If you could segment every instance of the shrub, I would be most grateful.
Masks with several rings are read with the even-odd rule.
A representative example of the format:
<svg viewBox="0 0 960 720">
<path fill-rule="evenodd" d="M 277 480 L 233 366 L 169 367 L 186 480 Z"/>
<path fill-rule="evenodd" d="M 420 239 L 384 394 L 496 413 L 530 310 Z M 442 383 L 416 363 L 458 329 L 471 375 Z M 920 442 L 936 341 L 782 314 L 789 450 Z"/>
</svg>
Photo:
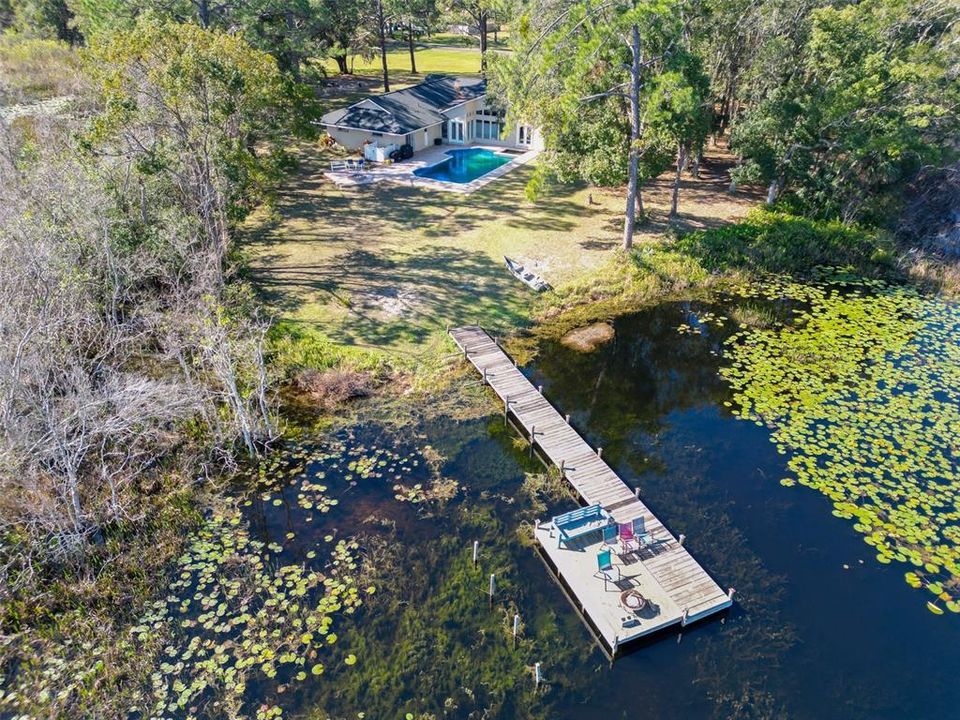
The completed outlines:
<svg viewBox="0 0 960 720">
<path fill-rule="evenodd" d="M 781 273 L 804 274 L 818 266 L 851 266 L 861 272 L 872 274 L 889 270 L 892 264 L 892 243 L 890 238 L 878 231 L 834 221 L 816 221 L 782 212 L 759 209 L 750 212 L 744 221 L 736 224 L 690 233 L 676 241 L 676 248 L 699 259 L 709 270 L 716 271 L 742 270 Z"/>
</svg>

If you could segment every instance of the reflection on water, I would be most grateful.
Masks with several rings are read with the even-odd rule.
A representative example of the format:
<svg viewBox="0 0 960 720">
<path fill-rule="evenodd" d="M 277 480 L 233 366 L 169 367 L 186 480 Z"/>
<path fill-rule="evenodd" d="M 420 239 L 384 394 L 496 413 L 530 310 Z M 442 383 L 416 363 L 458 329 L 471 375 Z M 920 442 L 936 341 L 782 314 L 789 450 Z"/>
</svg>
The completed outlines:
<svg viewBox="0 0 960 720">
<path fill-rule="evenodd" d="M 657 694 L 655 717 L 689 717 L 681 699 L 704 702 L 703 713 L 739 717 L 946 717 L 956 714 L 960 692 L 953 680 L 960 666 L 958 625 L 951 619 L 937 618 L 916 604 L 898 571 L 872 563 L 872 554 L 848 525 L 831 515 L 829 502 L 812 492 L 787 491 L 778 485 L 785 472 L 785 460 L 769 442 L 767 430 L 733 417 L 723 406 L 730 394 L 716 372 L 730 323 L 701 325 L 699 333 L 677 332 L 694 317 L 735 315 L 732 307 L 672 303 L 617 320 L 615 341 L 586 356 L 556 345 L 544 348 L 534 375 L 555 403 L 572 414 L 575 423 L 625 477 L 637 479 L 646 501 L 675 532 L 685 532 L 691 550 L 721 583 L 738 588 L 736 611 L 725 624 L 685 638 L 681 646 L 648 648 L 618 663 L 613 674 L 624 682 L 643 682 L 650 674 L 665 689 Z M 670 667 L 669 675 L 650 670 L 658 662 Z M 616 704 L 601 698 L 594 703 L 616 711 Z"/>
<path fill-rule="evenodd" d="M 553 343 L 544 347 L 531 374 L 549 397 L 630 484 L 639 484 L 645 500 L 674 533 L 685 533 L 690 550 L 723 586 L 736 587 L 736 603 L 729 616 L 640 647 L 610 667 L 524 537 L 535 511 L 521 488 L 526 473 L 539 471 L 503 430 L 501 420 L 428 422 L 396 438 L 372 426 L 358 430 L 350 442 L 393 448 L 402 457 L 428 446 L 438 459 L 433 476 L 456 480 L 457 495 L 400 503 L 388 478 L 370 478 L 354 486 L 328 467 L 325 477 L 339 503 L 308 532 L 358 535 L 366 559 L 365 579 L 379 588 L 339 629 L 343 651 L 356 654 L 356 665 L 335 667 L 319 681 L 307 683 L 287 708 L 306 717 L 389 717 L 712 718 L 954 718 L 960 705 L 958 627 L 954 617 L 935 617 L 918 604 L 900 571 L 874 563 L 856 532 L 816 492 L 780 487 L 787 457 L 777 453 L 766 429 L 734 417 L 724 405 L 731 398 L 717 371 L 732 322 L 710 322 L 709 318 L 737 317 L 737 309 L 719 304 L 671 303 L 615 321 L 615 340 L 586 355 Z M 286 527 L 266 504 L 258 526 L 269 535 Z M 540 661 L 547 685 L 535 694 L 531 668 Z M 524 630 L 515 646 L 509 632 L 514 612 L 521 616 Z M 497 593 L 491 608 L 487 594 L 489 573 L 497 574 Z M 752 314 L 782 314 L 783 307 L 753 308 Z M 470 561 L 473 541 L 480 542 L 480 563 Z M 550 512 L 570 505 L 545 499 Z"/>
</svg>

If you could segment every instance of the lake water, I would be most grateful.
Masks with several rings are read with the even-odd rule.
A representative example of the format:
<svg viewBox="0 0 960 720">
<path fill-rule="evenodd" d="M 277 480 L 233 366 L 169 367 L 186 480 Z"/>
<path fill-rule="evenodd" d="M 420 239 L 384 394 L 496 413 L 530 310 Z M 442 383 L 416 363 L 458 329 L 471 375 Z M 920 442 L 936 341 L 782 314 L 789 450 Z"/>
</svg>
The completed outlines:
<svg viewBox="0 0 960 720">
<path fill-rule="evenodd" d="M 960 717 L 960 624 L 955 614 L 936 616 L 924 607 L 925 596 L 905 584 L 902 564 L 881 565 L 849 521 L 833 516 L 830 502 L 808 487 L 781 487 L 788 457 L 778 453 L 766 428 L 735 417 L 726 405 L 731 391 L 718 375 L 725 340 L 735 327 L 704 324 L 697 335 L 677 331 L 694 317 L 734 315 L 725 304 L 669 303 L 616 320 L 614 340 L 587 355 L 550 342 L 526 371 L 545 393 L 630 484 L 639 484 L 645 501 L 724 587 L 736 587 L 736 604 L 724 618 L 668 634 L 634 649 L 610 666 L 528 542 L 530 520 L 572 507 L 572 500 L 529 495 L 525 475 L 543 471 L 497 417 L 463 421 L 431 420 L 398 432 L 370 424 L 341 431 L 330 439 L 290 444 L 288 469 L 265 472 L 270 487 L 249 492 L 242 511 L 252 537 L 273 548 L 273 562 L 322 568 L 324 556 L 339 538 L 357 537 L 365 563 L 359 588 L 376 587 L 355 615 L 334 615 L 335 643 L 311 650 L 307 666 L 323 661 L 324 673 L 298 682 L 284 665 L 272 681 L 255 674 L 247 685 L 251 702 L 277 702 L 288 718 L 537 718 L 803 718 L 808 720 Z M 515 644 L 509 632 L 515 612 L 523 619 L 521 638 Z M 536 691 L 531 668 L 540 662 L 545 683 Z M 494 602 L 487 597 L 489 573 L 498 577 Z M 473 541 L 479 542 L 479 564 L 471 559 Z"/>
</svg>

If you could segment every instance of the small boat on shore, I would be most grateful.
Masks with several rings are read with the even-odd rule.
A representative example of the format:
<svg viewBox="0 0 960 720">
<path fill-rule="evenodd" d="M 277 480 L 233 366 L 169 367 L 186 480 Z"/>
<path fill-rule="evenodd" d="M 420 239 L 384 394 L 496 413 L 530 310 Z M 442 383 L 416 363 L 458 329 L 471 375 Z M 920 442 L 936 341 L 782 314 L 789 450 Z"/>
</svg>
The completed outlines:
<svg viewBox="0 0 960 720">
<path fill-rule="evenodd" d="M 523 265 L 512 260 L 508 257 L 504 256 L 505 263 L 508 269 L 515 277 L 535 291 L 541 292 L 550 288 L 549 284 L 539 275 L 529 270 L 526 270 Z"/>
</svg>

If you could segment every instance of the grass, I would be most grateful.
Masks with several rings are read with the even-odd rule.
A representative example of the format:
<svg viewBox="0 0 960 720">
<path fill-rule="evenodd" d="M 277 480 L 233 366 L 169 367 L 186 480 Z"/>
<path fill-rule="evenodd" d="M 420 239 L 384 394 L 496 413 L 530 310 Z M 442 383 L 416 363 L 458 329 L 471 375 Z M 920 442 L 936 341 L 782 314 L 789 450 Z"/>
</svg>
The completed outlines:
<svg viewBox="0 0 960 720">
<path fill-rule="evenodd" d="M 416 57 L 417 70 L 420 74 L 437 73 L 475 74 L 480 72 L 480 53 L 478 47 L 452 47 L 417 44 Z M 406 45 L 394 45 L 388 49 L 387 62 L 393 85 L 395 72 L 400 74 L 396 80 L 397 84 L 404 84 L 404 80 L 411 81 L 405 77 L 411 73 L 410 57 Z M 348 58 L 348 66 L 354 74 L 361 75 L 379 76 L 381 72 L 381 63 L 379 53 L 369 59 L 355 54 Z M 336 76 L 338 72 L 337 63 L 330 58 L 319 62 L 330 76 Z"/>
<path fill-rule="evenodd" d="M 269 302 L 288 322 L 319 329 L 334 342 L 348 347 L 386 349 L 403 355 L 422 354 L 431 339 L 450 325 L 480 321 L 488 326 L 507 328 L 527 323 L 534 295 L 504 270 L 503 254 L 533 262 L 556 283 L 600 265 L 618 242 L 618 195 L 594 192 L 594 205 L 589 205 L 585 188 L 569 189 L 555 194 L 534 205 L 525 201 L 523 191 L 530 170 L 518 169 L 469 197 L 389 184 L 341 191 L 322 181 L 320 164 L 308 161 L 299 183 L 287 190 L 280 199 L 279 217 L 257 217 L 251 226 L 249 245 L 253 278 Z"/>
<path fill-rule="evenodd" d="M 755 197 L 726 195 L 725 157 L 718 152 L 707 157 L 701 180 L 686 180 L 679 221 L 667 223 L 670 181 L 666 176 L 646 187 L 646 204 L 653 217 L 635 240 L 644 251 L 635 260 L 618 252 L 622 229 L 622 192 L 583 187 L 558 187 L 533 204 L 525 200 L 524 189 L 532 169 L 521 167 L 469 196 L 387 184 L 340 190 L 323 178 L 326 156 L 314 146 L 300 148 L 301 165 L 295 178 L 281 191 L 275 209 L 256 213 L 247 224 L 245 245 L 252 279 L 282 323 L 277 335 L 284 366 L 326 367 L 344 364 L 369 369 L 389 358 L 391 365 L 432 363 L 447 347 L 443 332 L 449 326 L 477 322 L 502 333 L 530 325 L 535 318 L 588 301 L 618 296 L 636 298 L 688 286 L 705 274 L 695 262 L 663 249 L 664 234 L 672 230 L 714 228 L 746 213 Z M 514 279 L 503 267 L 504 254 L 532 265 L 558 289 L 541 298 Z"/>
<path fill-rule="evenodd" d="M 12 35 L 0 35 L 0 101 L 4 104 L 27 103 L 77 93 L 80 81 L 78 71 L 79 59 L 77 53 L 65 43 L 52 40 L 22 39 Z"/>
</svg>

